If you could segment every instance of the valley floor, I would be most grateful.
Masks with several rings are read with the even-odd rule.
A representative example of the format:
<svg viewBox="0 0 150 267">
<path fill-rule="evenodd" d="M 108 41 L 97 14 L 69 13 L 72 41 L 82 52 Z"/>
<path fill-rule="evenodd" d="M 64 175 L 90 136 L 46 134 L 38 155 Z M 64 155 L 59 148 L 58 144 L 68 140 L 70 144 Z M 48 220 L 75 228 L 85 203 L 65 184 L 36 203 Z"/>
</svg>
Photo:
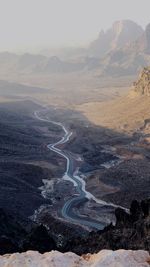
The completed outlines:
<svg viewBox="0 0 150 267">
<path fill-rule="evenodd" d="M 84 218 L 91 218 L 107 225 L 116 221 L 115 208 L 118 206 L 129 209 L 131 202 L 136 199 L 141 201 L 148 198 L 150 194 L 149 179 L 150 168 L 149 166 L 150 150 L 149 137 L 149 110 L 148 101 L 144 106 L 144 98 L 131 98 L 131 96 L 121 98 L 117 100 L 110 100 L 104 103 L 92 103 L 80 105 L 75 105 L 69 108 L 54 106 L 49 106 L 48 111 L 44 115 L 49 120 L 60 122 L 73 134 L 69 141 L 57 147 L 72 157 L 78 159 L 74 165 L 74 171 L 77 171 L 87 191 L 100 201 L 105 201 L 114 205 L 112 209 L 107 205 L 102 205 L 93 199 L 89 199 L 81 202 L 72 208 L 73 213 Z M 22 226 L 29 225 L 25 231 L 30 232 L 31 225 L 42 224 L 48 229 L 58 248 L 68 250 L 67 243 L 71 247 L 70 239 L 87 236 L 92 229 L 84 226 L 80 223 L 75 223 L 62 217 L 62 209 L 67 201 L 78 194 L 75 186 L 69 181 L 62 179 L 66 168 L 66 161 L 62 156 L 55 153 L 47 148 L 47 144 L 53 144 L 61 139 L 64 133 L 60 127 L 48 122 L 37 120 L 34 115 L 36 110 L 40 110 L 41 106 L 37 103 L 36 104 L 29 100 L 20 101 L 16 101 L 10 101 L 0 104 L 1 126 L 0 138 L 1 142 L 0 149 L 1 156 L 0 165 L 1 178 L 0 179 L 0 205 L 2 209 L 18 219 Z M 126 242 L 117 242 L 121 247 L 126 248 Z M 140 105 L 140 113 L 138 113 L 135 106 Z M 148 248 L 148 244 L 142 244 L 142 248 Z M 106 247 L 111 248 L 111 243 L 107 246 L 105 242 Z M 130 118 L 129 110 L 133 112 Z M 134 240 L 130 247 L 134 247 Z M 127 238 L 131 235 L 128 231 Z M 134 228 L 131 224 L 129 229 Z M 13 233 L 17 234 L 16 228 Z M 72 250 L 76 249 L 74 244 Z M 11 228 L 9 234 L 12 235 Z M 107 233 L 104 239 L 107 239 Z"/>
</svg>

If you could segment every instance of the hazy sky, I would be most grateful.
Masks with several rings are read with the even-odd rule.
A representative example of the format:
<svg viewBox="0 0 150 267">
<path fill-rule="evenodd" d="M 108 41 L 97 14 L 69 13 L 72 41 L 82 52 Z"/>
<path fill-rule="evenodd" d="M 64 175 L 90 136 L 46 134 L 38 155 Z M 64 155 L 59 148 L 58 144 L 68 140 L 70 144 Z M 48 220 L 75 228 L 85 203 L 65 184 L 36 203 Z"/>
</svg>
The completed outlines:
<svg viewBox="0 0 150 267">
<path fill-rule="evenodd" d="M 22 47 L 26 48 L 32 46 L 32 47 L 47 46 L 53 47 L 56 46 L 73 46 L 81 44 L 85 44 L 96 37 L 101 29 L 110 27 L 113 21 L 121 19 L 131 19 L 142 25 L 143 27 L 150 22 L 150 0 L 0 0 L 0 50 L 7 50 Z"/>
</svg>

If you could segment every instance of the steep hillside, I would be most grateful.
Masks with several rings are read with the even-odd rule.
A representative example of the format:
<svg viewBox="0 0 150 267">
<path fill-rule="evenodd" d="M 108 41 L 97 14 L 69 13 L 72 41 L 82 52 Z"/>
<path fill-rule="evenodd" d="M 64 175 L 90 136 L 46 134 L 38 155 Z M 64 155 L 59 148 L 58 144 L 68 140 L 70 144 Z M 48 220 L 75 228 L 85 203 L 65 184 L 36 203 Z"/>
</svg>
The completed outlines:
<svg viewBox="0 0 150 267">
<path fill-rule="evenodd" d="M 150 100 L 149 96 L 150 88 L 150 72 L 149 68 L 144 68 L 140 75 L 138 80 L 133 85 L 128 95 L 115 100 L 104 102 L 87 103 L 77 107 L 78 110 L 82 111 L 84 115 L 88 117 L 88 119 L 98 125 L 105 126 L 105 127 L 114 129 L 118 131 L 134 132 L 141 128 L 145 124 L 145 120 L 148 120 L 150 117 L 150 104 L 149 106 Z"/>
<path fill-rule="evenodd" d="M 96 49 L 94 46 L 90 49 L 94 52 L 97 48 L 97 51 L 101 50 L 101 46 L 104 46 L 104 50 L 101 54 L 101 58 L 98 67 L 100 75 L 115 76 L 133 75 L 139 73 L 144 66 L 150 65 L 150 23 L 144 31 L 140 31 L 138 27 L 132 22 L 125 22 L 127 23 L 120 22 L 119 24 L 115 23 L 111 31 L 111 36 L 113 37 L 107 39 L 107 45 L 105 42 L 106 34 L 101 34 L 99 38 L 95 43 Z M 110 31 L 108 31 L 107 34 L 110 36 Z"/>
</svg>

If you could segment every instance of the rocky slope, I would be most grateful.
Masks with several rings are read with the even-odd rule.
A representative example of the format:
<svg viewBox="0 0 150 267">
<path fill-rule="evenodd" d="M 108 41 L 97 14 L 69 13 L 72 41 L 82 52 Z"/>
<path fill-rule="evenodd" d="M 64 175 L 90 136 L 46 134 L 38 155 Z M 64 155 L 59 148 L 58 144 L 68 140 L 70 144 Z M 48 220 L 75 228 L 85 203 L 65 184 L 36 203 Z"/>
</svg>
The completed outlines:
<svg viewBox="0 0 150 267">
<path fill-rule="evenodd" d="M 148 68 L 144 68 L 144 69 L 141 73 L 137 82 L 134 83 L 134 92 L 135 92 L 139 95 L 141 95 L 150 96 L 150 67 L 146 67 Z"/>
<path fill-rule="evenodd" d="M 143 125 L 149 120 L 150 116 L 150 107 L 149 103 L 150 89 L 150 67 L 145 67 L 141 72 L 136 82 L 134 82 L 127 95 L 107 102 L 107 104 L 104 102 L 92 102 L 86 103 L 80 106 L 77 106 L 77 109 L 82 112 L 82 114 L 86 116 L 91 122 L 97 125 L 117 130 L 117 131 L 130 133 L 136 132 L 143 128 Z"/>
<path fill-rule="evenodd" d="M 91 232 L 88 237 L 84 238 L 75 238 L 68 243 L 68 249 L 80 255 L 87 253 L 96 253 L 102 249 L 110 249 L 114 250 L 121 249 L 130 249 L 135 250 L 142 249 L 150 251 L 150 200 L 146 200 L 139 203 L 136 201 L 132 202 L 130 210 L 130 214 L 126 213 L 123 209 L 117 208 L 115 213 L 116 217 L 116 226 L 111 225 L 107 227 L 102 231 L 95 232 Z"/>
<path fill-rule="evenodd" d="M 148 24 L 145 29 L 145 30 L 141 36 L 134 42 L 133 42 L 128 45 L 128 49 L 134 50 L 135 48 L 135 51 L 143 52 L 147 54 L 148 56 L 150 53 L 150 24 Z"/>
<path fill-rule="evenodd" d="M 49 267 L 49 266 L 54 267 L 106 267 L 104 266 L 111 267 L 117 267 L 115 266 L 124 267 L 130 267 L 128 266 L 137 267 L 149 267 L 150 258 L 148 252 L 144 251 L 131 251 L 119 250 L 117 251 L 103 250 L 98 253 L 93 255 L 88 254 L 80 257 L 75 254 L 68 252 L 70 253 L 63 254 L 59 252 L 55 251 L 49 252 L 51 253 L 46 253 L 42 255 L 37 252 L 33 252 L 29 251 L 25 253 L 21 254 L 6 255 L 0 258 L 0 267 L 21 267 L 19 266 L 26 267 L 32 267 L 36 266 Z"/>
<path fill-rule="evenodd" d="M 30 250 L 36 250 L 42 253 L 57 248 L 53 239 L 49 236 L 47 231 L 45 227 L 43 226 L 39 226 L 35 224 L 28 219 L 23 218 L 22 216 L 18 216 L 18 214 L 13 215 L 9 213 L 6 210 L 0 209 L 0 254 L 2 255 L 8 253 L 12 253 L 25 251 Z"/>
<path fill-rule="evenodd" d="M 129 23 L 126 23 L 125 30 L 121 30 L 119 35 L 118 32 L 121 27 L 117 26 L 118 31 L 112 34 L 113 40 L 109 48 L 106 46 L 106 51 L 102 54 L 99 66 L 96 70 L 98 71 L 101 76 L 105 75 L 112 76 L 119 76 L 134 75 L 140 72 L 143 67 L 150 65 L 150 23 L 143 32 L 138 31 L 140 35 L 136 34 L 135 35 L 136 31 L 134 27 L 129 27 Z M 96 42 L 99 49 L 101 49 L 102 41 L 98 44 L 97 40 Z M 127 40 L 127 33 L 132 34 L 132 38 L 128 36 L 128 43 Z M 101 36 L 103 41 L 104 37 L 102 38 L 102 33 Z M 125 41 L 120 41 L 120 39 Z M 120 21 L 120 25 L 122 25 L 121 23 Z M 93 50 L 94 52 L 94 47 Z"/>
<path fill-rule="evenodd" d="M 117 209 L 115 213 L 116 217 L 116 226 L 110 225 L 101 231 L 95 232 L 91 232 L 75 231 L 73 227 L 69 228 L 66 223 L 58 220 L 55 220 L 51 217 L 47 218 L 51 223 L 48 230 L 43 226 L 36 224 L 29 220 L 23 220 L 22 216 L 10 214 L 0 208 L 0 255 L 3 255 L 7 253 L 23 252 L 29 250 L 39 251 L 41 253 L 47 252 L 55 249 L 64 252 L 71 251 L 79 255 L 82 255 L 88 253 L 96 253 L 103 249 L 110 249 L 114 250 L 121 249 L 131 249 L 135 250 L 140 249 L 150 251 L 150 200 L 146 200 L 139 203 L 133 200 L 130 210 L 130 215 L 121 209 Z"/>
</svg>

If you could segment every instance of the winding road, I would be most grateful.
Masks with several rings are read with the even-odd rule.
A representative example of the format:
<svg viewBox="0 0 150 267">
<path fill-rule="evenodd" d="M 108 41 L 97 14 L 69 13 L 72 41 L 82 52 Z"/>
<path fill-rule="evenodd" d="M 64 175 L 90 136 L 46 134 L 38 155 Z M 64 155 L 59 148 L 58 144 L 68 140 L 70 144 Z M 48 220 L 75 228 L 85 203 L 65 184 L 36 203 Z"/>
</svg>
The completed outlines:
<svg viewBox="0 0 150 267">
<path fill-rule="evenodd" d="M 76 187 L 77 193 L 76 195 L 72 197 L 68 200 L 66 202 L 62 208 L 61 213 L 62 213 L 62 217 L 69 221 L 69 222 L 85 226 L 94 229 L 102 230 L 106 225 L 105 223 L 96 220 L 86 216 L 82 215 L 77 215 L 74 208 L 81 204 L 90 199 L 94 201 L 100 205 L 100 207 L 104 208 L 106 206 L 111 208 L 109 209 L 114 209 L 119 206 L 117 206 L 111 203 L 108 203 L 104 201 L 98 199 L 93 196 L 90 192 L 86 191 L 85 186 L 85 182 L 74 168 L 74 162 L 75 160 L 70 152 L 61 150 L 63 149 L 57 148 L 61 145 L 67 143 L 70 139 L 73 133 L 69 131 L 62 123 L 49 120 L 48 117 L 44 118 L 43 118 L 41 113 L 45 113 L 48 112 L 48 107 L 43 107 L 43 109 L 34 112 L 34 116 L 39 120 L 51 123 L 60 126 L 64 132 L 64 136 L 57 142 L 53 144 L 49 144 L 47 145 L 48 149 L 62 156 L 66 161 L 66 170 L 63 177 L 64 180 L 68 180 L 73 183 L 74 186 Z"/>
</svg>

